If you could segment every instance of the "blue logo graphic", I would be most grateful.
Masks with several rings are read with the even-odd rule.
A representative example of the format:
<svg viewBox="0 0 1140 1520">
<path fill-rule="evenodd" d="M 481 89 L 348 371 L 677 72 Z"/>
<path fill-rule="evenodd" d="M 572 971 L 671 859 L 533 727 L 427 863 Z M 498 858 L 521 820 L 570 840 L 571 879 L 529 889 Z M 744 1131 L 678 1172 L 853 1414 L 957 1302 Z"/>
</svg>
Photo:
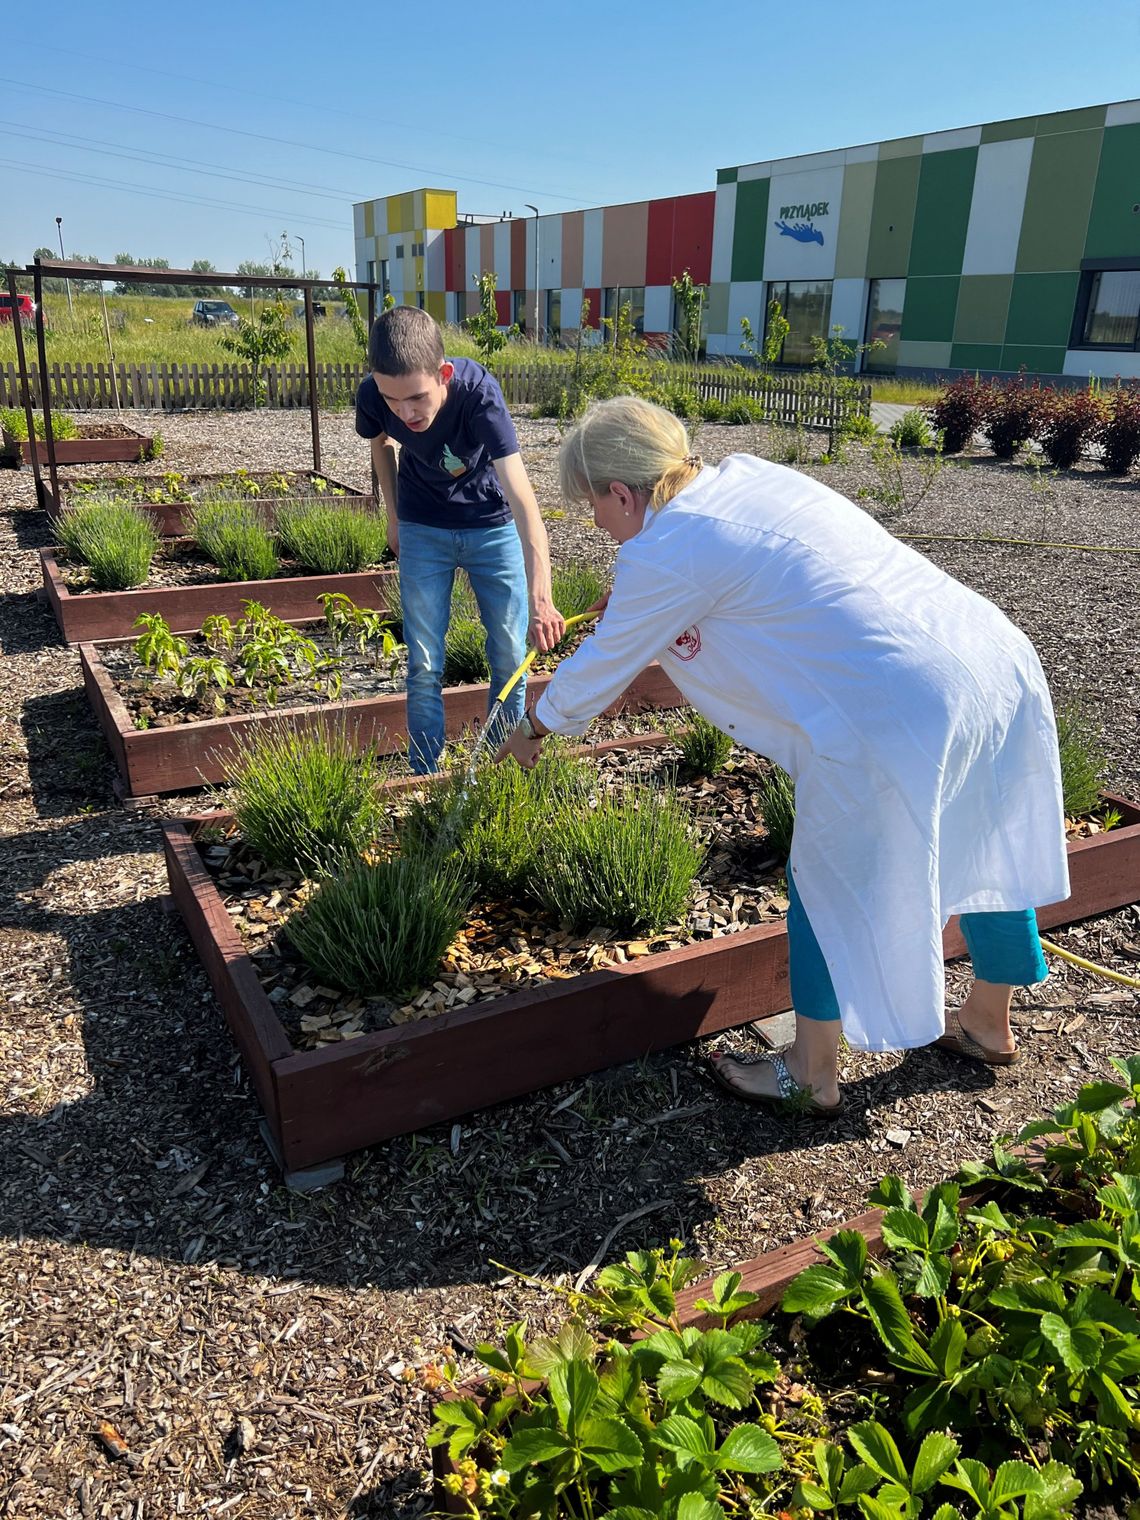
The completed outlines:
<svg viewBox="0 0 1140 1520">
<path fill-rule="evenodd" d="M 790 225 L 782 220 L 773 223 L 781 235 L 785 235 L 803 243 L 818 243 L 820 247 L 824 245 L 824 235 L 822 230 L 817 228 L 810 222 L 798 222 Z"/>
</svg>

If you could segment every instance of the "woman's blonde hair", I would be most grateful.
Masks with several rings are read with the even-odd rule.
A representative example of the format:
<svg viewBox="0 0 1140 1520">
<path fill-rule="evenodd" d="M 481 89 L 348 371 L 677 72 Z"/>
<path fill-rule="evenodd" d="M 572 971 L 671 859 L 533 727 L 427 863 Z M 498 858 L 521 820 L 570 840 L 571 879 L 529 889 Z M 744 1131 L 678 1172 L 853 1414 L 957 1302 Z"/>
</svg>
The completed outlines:
<svg viewBox="0 0 1140 1520">
<path fill-rule="evenodd" d="M 679 419 L 663 408 L 635 396 L 621 396 L 593 403 L 564 439 L 559 456 L 560 485 L 564 499 L 577 500 L 606 494 L 611 482 L 618 481 L 637 491 L 650 491 L 650 505 L 657 510 L 665 505 L 696 477 L 703 465 L 700 456 L 692 452 L 686 429 Z"/>
</svg>

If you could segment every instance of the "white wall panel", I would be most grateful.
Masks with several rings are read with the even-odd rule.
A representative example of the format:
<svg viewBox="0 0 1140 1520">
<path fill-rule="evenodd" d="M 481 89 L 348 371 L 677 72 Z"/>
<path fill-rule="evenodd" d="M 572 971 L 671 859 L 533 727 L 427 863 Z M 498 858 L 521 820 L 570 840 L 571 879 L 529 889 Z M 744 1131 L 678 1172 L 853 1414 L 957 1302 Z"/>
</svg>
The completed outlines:
<svg viewBox="0 0 1140 1520">
<path fill-rule="evenodd" d="M 730 285 L 729 298 L 728 329 L 725 352 L 739 353 L 741 326 L 741 317 L 747 317 L 757 337 L 763 332 L 764 298 L 764 282 L 759 281 L 734 282 Z"/>
<path fill-rule="evenodd" d="M 981 126 L 952 130 L 926 135 L 923 140 L 923 153 L 929 153 L 979 146 L 981 142 Z"/>
<path fill-rule="evenodd" d="M 1084 378 L 1092 374 L 1109 380 L 1118 375 L 1126 379 L 1140 379 L 1140 353 L 1118 352 L 1099 352 L 1084 350 L 1071 350 L 1066 353 L 1063 369 L 1064 375 Z"/>
<path fill-rule="evenodd" d="M 562 241 L 563 236 L 561 214 L 539 217 L 539 251 L 540 289 L 557 289 L 561 287 Z"/>
<path fill-rule="evenodd" d="M 645 332 L 671 332 L 672 300 L 673 294 L 671 286 L 654 286 L 645 288 L 644 328 Z"/>
<path fill-rule="evenodd" d="M 579 326 L 583 296 L 583 288 L 564 288 L 562 289 L 561 304 L 561 327 L 563 331 L 570 330 L 576 330 Z M 597 313 L 592 311 L 591 318 L 596 318 Z"/>
<path fill-rule="evenodd" d="M 446 286 L 446 260 L 445 239 L 442 231 L 428 231 L 426 235 L 425 260 L 425 290 L 442 291 Z"/>
<path fill-rule="evenodd" d="M 376 236 L 386 236 L 388 232 L 387 198 L 381 197 L 373 202 L 374 232 Z"/>
<path fill-rule="evenodd" d="M 750 181 L 769 177 L 772 171 L 772 165 L 770 161 L 764 161 L 738 167 L 737 181 Z"/>
<path fill-rule="evenodd" d="M 770 171 L 772 175 L 799 175 L 842 166 L 845 161 L 846 150 L 832 150 L 826 152 L 798 156 L 770 162 Z"/>
<path fill-rule="evenodd" d="M 1140 123 L 1140 100 L 1125 101 L 1108 106 L 1106 113 L 1105 127 L 1111 127 L 1130 124 Z"/>
<path fill-rule="evenodd" d="M 353 205 L 353 220 L 354 238 L 359 239 L 365 236 L 364 209 L 364 203 L 358 203 Z"/>
<path fill-rule="evenodd" d="M 601 288 L 603 232 L 603 212 L 601 207 L 585 211 L 583 221 L 583 284 L 585 288 Z"/>
<path fill-rule="evenodd" d="M 831 279 L 834 275 L 844 169 L 841 161 L 838 165 L 790 174 L 773 174 L 769 196 L 763 273 L 765 280 L 796 280 Z M 804 241 L 792 233 L 781 233 L 778 221 L 791 228 L 811 227 L 819 240 Z M 806 215 L 806 208 L 824 205 L 827 210 Z"/>
<path fill-rule="evenodd" d="M 483 270 L 481 254 L 481 234 L 478 226 L 469 226 L 464 230 L 465 253 L 466 291 L 471 292 L 477 288 L 475 282 Z"/>
<path fill-rule="evenodd" d="M 877 162 L 879 149 L 879 144 L 875 143 L 855 146 L 844 150 L 844 161 L 848 164 L 854 163 Z"/>
<path fill-rule="evenodd" d="M 714 208 L 713 243 L 711 259 L 711 278 L 713 283 L 728 283 L 731 278 L 732 252 L 735 224 L 737 187 L 735 183 L 719 184 L 716 189 Z"/>
<path fill-rule="evenodd" d="M 1015 272 L 1017 251 L 1034 143 L 1034 138 L 1019 138 L 1006 141 L 982 144 L 979 148 L 962 269 L 963 275 L 1010 273 Z"/>
<path fill-rule="evenodd" d="M 707 336 L 707 353 L 711 355 L 725 355 L 738 352 L 738 347 L 729 348 L 730 341 L 727 335 L 710 333 Z"/>
</svg>

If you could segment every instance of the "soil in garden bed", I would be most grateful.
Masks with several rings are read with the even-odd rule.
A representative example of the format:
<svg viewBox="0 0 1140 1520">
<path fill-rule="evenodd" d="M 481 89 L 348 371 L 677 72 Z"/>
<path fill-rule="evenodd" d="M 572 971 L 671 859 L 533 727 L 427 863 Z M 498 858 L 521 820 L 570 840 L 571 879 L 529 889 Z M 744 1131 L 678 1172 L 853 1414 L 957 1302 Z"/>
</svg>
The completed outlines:
<svg viewBox="0 0 1140 1520">
<path fill-rule="evenodd" d="M 782 868 L 772 856 L 755 796 L 767 762 L 746 752 L 734 751 L 730 769 L 713 779 L 676 776 L 680 750 L 673 746 L 603 754 L 596 761 L 601 783 L 674 780 L 710 843 L 686 920 L 644 937 L 623 938 L 602 923 L 576 935 L 539 907 L 497 902 L 477 902 L 461 934 L 449 949 L 434 983 L 402 1006 L 382 998 L 359 998 L 319 984 L 296 955 L 284 930 L 289 914 L 302 902 L 310 889 L 293 874 L 267 869 L 236 835 L 199 841 L 199 851 L 250 954 L 262 984 L 297 1049 L 307 1049 L 487 1001 L 521 989 L 618 966 L 658 953 L 777 921 L 787 909 Z"/>
<path fill-rule="evenodd" d="M 138 590 L 155 590 L 222 582 L 227 579 L 222 571 L 201 552 L 193 539 L 167 539 L 160 544 L 151 565 L 150 574 Z M 90 593 L 104 594 L 91 584 L 89 567 L 81 562 L 74 562 L 64 558 L 66 552 L 61 548 L 55 551 L 60 563 L 65 586 L 71 595 Z M 319 573 L 283 558 L 271 579 L 313 576 Z M 387 556 L 380 566 L 365 567 L 371 569 L 393 567 L 397 561 Z"/>
<path fill-rule="evenodd" d="M 271 712 L 275 707 L 320 706 L 333 700 L 323 679 L 302 675 L 278 682 L 274 701 L 266 680 L 248 687 L 234 652 L 210 648 L 202 638 L 187 638 L 188 657 L 217 655 L 229 668 L 235 684 L 198 695 L 184 696 L 168 679 L 156 680 L 139 665 L 132 642 L 101 647 L 100 656 L 137 728 L 168 727 L 249 712 Z M 301 631 L 316 645 L 320 660 L 339 658 L 341 685 L 335 701 L 347 701 L 404 693 L 406 662 L 402 649 L 392 662 L 377 661 L 371 650 L 363 653 L 347 639 L 338 648 L 322 622 L 299 625 Z M 532 668 L 537 672 L 552 670 L 558 661 L 550 654 L 538 656 Z M 571 633 L 558 657 L 568 655 L 588 633 Z"/>
<path fill-rule="evenodd" d="M 277 499 L 293 499 L 318 494 L 325 500 L 324 493 L 314 493 L 312 472 L 293 471 L 258 471 L 239 469 L 226 474 L 188 474 L 175 470 L 139 476 L 104 476 L 64 481 L 65 505 L 71 505 L 81 501 L 92 489 L 120 494 L 143 504 L 163 505 L 193 502 L 206 491 L 233 491 L 235 497 L 271 503 Z M 328 499 L 356 499 L 342 495 L 335 489 L 329 489 Z"/>
</svg>

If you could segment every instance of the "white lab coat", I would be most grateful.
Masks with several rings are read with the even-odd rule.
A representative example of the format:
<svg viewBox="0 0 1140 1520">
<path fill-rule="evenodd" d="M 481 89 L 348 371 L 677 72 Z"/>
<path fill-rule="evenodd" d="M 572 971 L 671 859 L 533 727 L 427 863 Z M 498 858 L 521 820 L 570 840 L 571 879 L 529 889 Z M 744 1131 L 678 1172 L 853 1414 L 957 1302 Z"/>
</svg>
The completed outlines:
<svg viewBox="0 0 1140 1520">
<path fill-rule="evenodd" d="M 561 665 L 535 710 L 543 725 L 561 734 L 580 734 L 652 658 L 659 658 L 690 704 L 739 742 L 782 765 L 795 780 L 797 811 L 791 870 L 831 974 L 848 1040 L 871 1050 L 927 1045 L 944 1031 L 941 929 L 954 912 L 1034 908 L 1069 896 L 1059 761 L 1051 700 L 1035 650 L 997 608 L 900 542 L 850 501 L 803 474 L 747 455 L 733 455 L 701 474 L 619 550 L 611 600 L 596 633 Z"/>
</svg>

